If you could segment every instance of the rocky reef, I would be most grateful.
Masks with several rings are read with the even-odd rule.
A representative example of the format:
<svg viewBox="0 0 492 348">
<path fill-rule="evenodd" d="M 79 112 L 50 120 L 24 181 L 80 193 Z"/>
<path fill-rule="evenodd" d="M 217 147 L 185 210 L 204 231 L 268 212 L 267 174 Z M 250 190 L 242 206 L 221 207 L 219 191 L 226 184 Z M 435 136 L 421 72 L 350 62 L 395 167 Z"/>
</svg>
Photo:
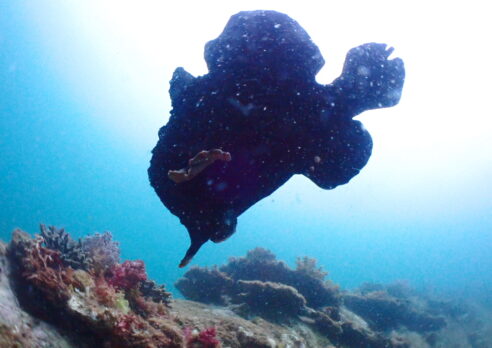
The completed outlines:
<svg viewBox="0 0 492 348">
<path fill-rule="evenodd" d="M 108 231 L 74 241 L 64 229 L 42 226 L 40 234 L 32 236 L 20 230 L 14 230 L 10 244 L 0 243 L 0 347 L 111 348 L 139 347 L 144 348 L 176 347 L 191 348 L 245 347 L 249 348 L 386 347 L 490 347 L 492 327 L 484 318 L 483 310 L 466 304 L 426 297 L 402 283 L 388 285 L 366 284 L 353 291 L 344 291 L 326 278 L 327 274 L 312 258 L 298 258 L 295 270 L 267 250 L 259 248 L 249 251 L 245 257 L 231 258 L 227 264 L 210 268 L 192 267 L 175 285 L 188 300 L 173 299 L 163 286 L 147 278 L 143 260 L 120 260 L 119 246 Z"/>
<path fill-rule="evenodd" d="M 407 343 L 396 334 L 385 335 L 370 329 L 366 322 L 343 306 L 343 294 L 337 286 L 325 278 L 328 273 L 316 265 L 316 260 L 306 257 L 298 259 L 296 268 L 292 269 L 285 263 L 276 259 L 274 254 L 264 248 L 257 248 L 247 253 L 245 257 L 231 258 L 226 265 L 210 269 L 197 267 L 192 267 L 175 285 L 187 299 L 205 303 L 226 306 L 239 315 L 251 320 L 256 317 L 283 325 L 294 325 L 301 323 L 337 346 L 358 347 L 408 347 Z"/>
<path fill-rule="evenodd" d="M 367 283 L 352 291 L 343 291 L 325 276 L 329 274 L 316 264 L 316 260 L 308 257 L 298 258 L 295 270 L 280 261 L 268 250 L 257 248 L 248 252 L 245 257 L 232 258 L 224 266 L 209 268 L 193 267 L 175 284 L 181 293 L 190 300 L 226 307 L 248 320 L 266 320 L 285 326 L 304 325 L 318 335 L 326 339 L 335 347 L 489 347 L 492 342 L 488 337 L 492 326 L 490 321 L 479 320 L 480 314 L 470 306 L 434 298 L 416 291 L 402 281 L 387 285 Z"/>
</svg>

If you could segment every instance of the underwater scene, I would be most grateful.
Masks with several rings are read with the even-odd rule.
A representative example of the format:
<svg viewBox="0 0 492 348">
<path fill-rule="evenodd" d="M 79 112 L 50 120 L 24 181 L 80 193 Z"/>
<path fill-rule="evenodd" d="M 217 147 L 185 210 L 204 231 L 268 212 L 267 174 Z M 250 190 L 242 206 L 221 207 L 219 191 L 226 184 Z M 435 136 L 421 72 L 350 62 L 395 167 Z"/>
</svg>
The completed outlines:
<svg viewBox="0 0 492 348">
<path fill-rule="evenodd" d="M 479 1 L 462 2 L 330 1 L 206 1 L 20 1 L 0 1 L 0 348 L 159 348 L 163 347 L 204 348 L 492 348 L 492 116 L 488 104 L 492 67 L 488 34 L 492 29 L 485 6 Z"/>
</svg>

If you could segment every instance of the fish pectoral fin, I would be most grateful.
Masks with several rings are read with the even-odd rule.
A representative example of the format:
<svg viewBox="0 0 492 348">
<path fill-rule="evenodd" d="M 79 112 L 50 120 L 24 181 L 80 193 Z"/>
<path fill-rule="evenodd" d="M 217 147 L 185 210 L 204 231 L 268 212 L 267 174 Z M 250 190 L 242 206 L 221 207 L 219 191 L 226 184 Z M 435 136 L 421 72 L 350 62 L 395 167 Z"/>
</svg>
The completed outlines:
<svg viewBox="0 0 492 348">
<path fill-rule="evenodd" d="M 203 244 L 204 244 L 208 241 L 208 237 L 207 239 L 199 238 L 201 239 L 196 239 L 192 237 L 191 236 L 192 239 L 191 244 L 186 253 L 184 257 L 181 261 L 178 268 L 182 268 L 188 265 L 189 263 L 199 250 Z"/>
</svg>

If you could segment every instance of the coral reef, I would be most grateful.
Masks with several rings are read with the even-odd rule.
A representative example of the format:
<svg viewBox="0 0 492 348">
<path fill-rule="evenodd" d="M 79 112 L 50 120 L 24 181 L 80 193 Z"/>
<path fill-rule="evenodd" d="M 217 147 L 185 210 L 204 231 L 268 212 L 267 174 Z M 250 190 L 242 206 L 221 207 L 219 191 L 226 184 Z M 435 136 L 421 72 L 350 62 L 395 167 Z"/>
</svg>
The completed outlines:
<svg viewBox="0 0 492 348">
<path fill-rule="evenodd" d="M 232 303 L 240 304 L 236 309 L 237 312 L 241 311 L 255 315 L 259 315 L 274 321 L 278 318 L 290 318 L 301 314 L 306 308 L 306 299 L 294 288 L 290 286 L 278 283 L 257 281 L 258 280 L 251 281 L 239 280 L 237 283 L 237 290 L 232 299 Z M 260 306 L 257 304 L 263 304 Z"/>
<path fill-rule="evenodd" d="M 60 251 L 48 248 L 40 236 L 33 237 L 20 230 L 15 230 L 8 248 L 0 242 L 0 324 L 0 346 L 29 348 L 40 347 L 88 348 L 97 347 L 114 348 L 137 347 L 147 348 L 168 347 L 196 348 L 243 347 L 269 348 L 274 347 L 312 347 L 325 346 L 328 342 L 306 328 L 285 328 L 266 321 L 246 321 L 230 311 L 206 307 L 187 301 L 173 301 L 173 307 L 169 306 L 171 299 L 163 287 L 146 278 L 144 263 L 132 261 L 114 264 L 110 267 L 101 267 L 100 263 L 89 263 L 88 269 L 75 269 L 63 262 Z M 106 243 L 109 247 L 107 252 L 115 256 L 115 243 Z M 105 261 L 112 258 L 101 255 Z M 105 251 L 101 248 L 99 254 Z"/>
<path fill-rule="evenodd" d="M 340 292 L 337 286 L 330 281 L 324 279 L 327 274 L 320 269 L 316 269 L 316 260 L 307 258 L 298 260 L 297 267 L 294 271 L 283 262 L 276 260 L 276 257 L 269 251 L 261 248 L 257 248 L 248 252 L 246 257 L 235 258 L 231 258 L 227 264 L 218 269 L 234 280 L 255 280 L 275 282 L 291 286 L 304 296 L 309 307 L 318 308 L 325 306 L 337 305 L 341 302 Z"/>
<path fill-rule="evenodd" d="M 18 298 L 12 286 L 13 281 L 12 266 L 7 258 L 7 245 L 0 241 L 0 347 L 4 348 L 25 348 L 38 347 L 67 348 L 72 346 L 69 338 L 61 334 L 51 325 L 30 315 L 21 308 Z"/>
<path fill-rule="evenodd" d="M 300 322 L 324 337 L 335 346 L 384 348 L 391 347 L 436 347 L 445 342 L 451 342 L 446 336 L 451 329 L 450 324 L 463 325 L 462 321 L 466 316 L 461 309 L 444 301 L 432 300 L 418 293 L 403 282 L 386 285 L 366 283 L 354 291 L 342 291 L 330 281 L 325 280 L 328 273 L 316 264 L 316 260 L 308 257 L 297 258 L 296 269 L 292 269 L 283 262 L 277 260 L 274 254 L 265 249 L 257 248 L 248 252 L 245 257 L 231 258 L 228 263 L 220 267 L 206 268 L 193 267 L 175 285 L 187 299 L 224 306 L 250 320 L 256 320 L 260 317 L 269 322 L 291 327 Z M 463 338 L 463 342 L 481 342 L 485 339 L 480 334 L 476 340 L 473 334 Z M 475 323 L 473 327 L 480 327 L 479 323 Z"/>
<path fill-rule="evenodd" d="M 484 319 L 492 314 L 466 303 L 434 298 L 422 294 L 401 283 L 387 285 L 365 284 L 355 291 L 342 291 L 325 280 L 327 273 L 311 258 L 298 258 L 296 269 L 291 269 L 267 250 L 258 248 L 251 251 L 244 257 L 231 259 L 229 263 L 221 267 L 204 268 L 192 267 L 178 283 L 185 295 L 214 305 L 182 300 L 172 300 L 164 287 L 147 278 L 144 262 L 140 261 L 117 262 L 115 256 L 120 254 L 116 243 L 106 234 L 94 237 L 98 239 L 105 235 L 108 256 L 104 254 L 104 247 L 100 247 L 97 253 L 104 262 L 94 262 L 86 248 L 87 269 L 74 269 L 64 258 L 60 248 L 50 249 L 41 235 L 32 237 L 21 230 L 16 230 L 8 247 L 0 241 L 0 347 L 109 348 L 162 348 L 166 347 L 185 348 L 276 348 L 283 347 L 302 348 L 333 347 L 356 348 L 416 348 L 445 347 L 486 348 L 492 346 L 492 324 Z M 310 302 L 320 305 L 313 306 L 299 289 L 304 289 L 305 284 L 317 284 L 322 300 Z M 257 279 L 241 279 L 243 275 L 254 278 L 248 267 L 257 273 Z M 270 276 L 290 283 L 267 280 Z M 81 240 L 83 246 L 87 237 Z M 47 231 L 59 231 L 54 228 Z"/>
<path fill-rule="evenodd" d="M 129 291 L 138 287 L 139 287 L 142 282 L 147 280 L 147 275 L 145 271 L 145 267 L 143 261 L 140 260 L 132 261 L 127 260 L 121 264 L 114 265 L 109 274 L 108 281 L 110 285 L 114 287 L 125 291 Z"/>
<path fill-rule="evenodd" d="M 167 314 L 167 310 L 162 302 L 154 303 L 151 298 L 144 298 L 139 290 L 141 283 L 147 280 L 143 261 L 129 261 L 113 265 L 112 269 L 104 274 L 93 269 L 74 269 L 62 261 L 62 252 L 42 246 L 43 237 L 33 238 L 18 229 L 14 232 L 12 242 L 9 247 L 9 253 L 13 261 L 17 266 L 18 282 L 35 289 L 45 301 L 45 305 L 57 310 L 66 319 L 55 322 L 59 326 L 75 325 L 93 333 L 95 341 L 110 347 L 182 347 L 183 338 L 178 328 Z M 32 306 L 40 305 L 33 300 Z"/>
<path fill-rule="evenodd" d="M 427 313 L 417 307 L 407 300 L 398 298 L 391 295 L 385 291 L 374 291 L 366 294 L 348 294 L 344 296 L 344 302 L 347 307 L 362 316 L 370 325 L 373 328 L 380 331 L 387 331 L 403 326 L 412 331 L 422 332 L 440 330 L 446 325 L 444 318 Z"/>
<path fill-rule="evenodd" d="M 178 280 L 175 285 L 186 298 L 190 300 L 209 304 L 226 305 L 231 294 L 234 282 L 226 273 L 219 271 L 216 267 L 209 269 L 195 266 L 190 268 L 183 277 Z M 210 286 L 212 284 L 215 286 Z"/>
<path fill-rule="evenodd" d="M 180 300 L 175 300 L 172 311 L 177 315 L 177 320 L 183 328 L 188 328 L 195 327 L 195 334 L 208 328 L 215 328 L 217 337 L 220 341 L 223 347 L 240 348 L 268 348 L 289 347 L 296 348 L 327 347 L 330 342 L 327 339 L 316 333 L 308 327 L 302 324 L 294 324 L 290 326 L 281 325 L 267 321 L 259 317 L 249 320 L 239 317 L 235 313 L 224 307 L 211 306 L 190 301 Z"/>
<path fill-rule="evenodd" d="M 248 252 L 246 257 L 231 258 L 227 264 L 217 268 L 209 268 L 192 267 L 175 285 L 186 298 L 201 302 L 227 305 L 230 309 L 246 318 L 261 317 L 271 322 L 282 324 L 292 324 L 296 322 L 303 322 L 309 325 L 334 343 L 356 347 L 362 345 L 368 347 L 404 347 L 405 343 L 398 344 L 370 329 L 367 324 L 359 325 L 350 317 L 341 315 L 342 296 L 338 287 L 325 279 L 327 272 L 316 265 L 316 260 L 306 257 L 297 259 L 297 269 L 292 269 L 285 263 L 277 260 L 274 254 L 264 248 L 257 248 Z"/>
<path fill-rule="evenodd" d="M 43 245 L 49 249 L 58 251 L 64 264 L 74 269 L 83 269 L 85 270 L 92 269 L 98 272 L 106 270 L 119 263 L 120 253 L 118 243 L 112 240 L 112 234 L 107 231 L 102 234 L 96 233 L 75 241 L 71 237 L 63 228 L 59 229 L 54 226 L 47 226 L 40 224 L 40 237 L 42 237 Z"/>
</svg>

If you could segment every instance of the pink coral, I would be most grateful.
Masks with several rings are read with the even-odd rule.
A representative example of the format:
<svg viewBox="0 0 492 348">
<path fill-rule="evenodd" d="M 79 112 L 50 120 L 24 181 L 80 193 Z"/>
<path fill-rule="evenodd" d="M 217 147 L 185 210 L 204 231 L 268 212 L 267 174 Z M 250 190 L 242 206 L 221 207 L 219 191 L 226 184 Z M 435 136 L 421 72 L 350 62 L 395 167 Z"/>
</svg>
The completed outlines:
<svg viewBox="0 0 492 348">
<path fill-rule="evenodd" d="M 147 279 L 147 275 L 145 271 L 145 266 L 143 260 L 138 260 L 134 261 L 126 261 L 121 264 L 114 265 L 110 272 L 112 276 L 108 279 L 108 283 L 114 287 L 125 290 L 130 290 L 136 288 L 138 284 Z"/>
<path fill-rule="evenodd" d="M 200 332 L 198 336 L 198 340 L 203 344 L 204 344 L 204 347 L 209 348 L 218 347 L 220 343 L 216 338 L 216 329 L 213 327 L 204 330 Z"/>
</svg>

